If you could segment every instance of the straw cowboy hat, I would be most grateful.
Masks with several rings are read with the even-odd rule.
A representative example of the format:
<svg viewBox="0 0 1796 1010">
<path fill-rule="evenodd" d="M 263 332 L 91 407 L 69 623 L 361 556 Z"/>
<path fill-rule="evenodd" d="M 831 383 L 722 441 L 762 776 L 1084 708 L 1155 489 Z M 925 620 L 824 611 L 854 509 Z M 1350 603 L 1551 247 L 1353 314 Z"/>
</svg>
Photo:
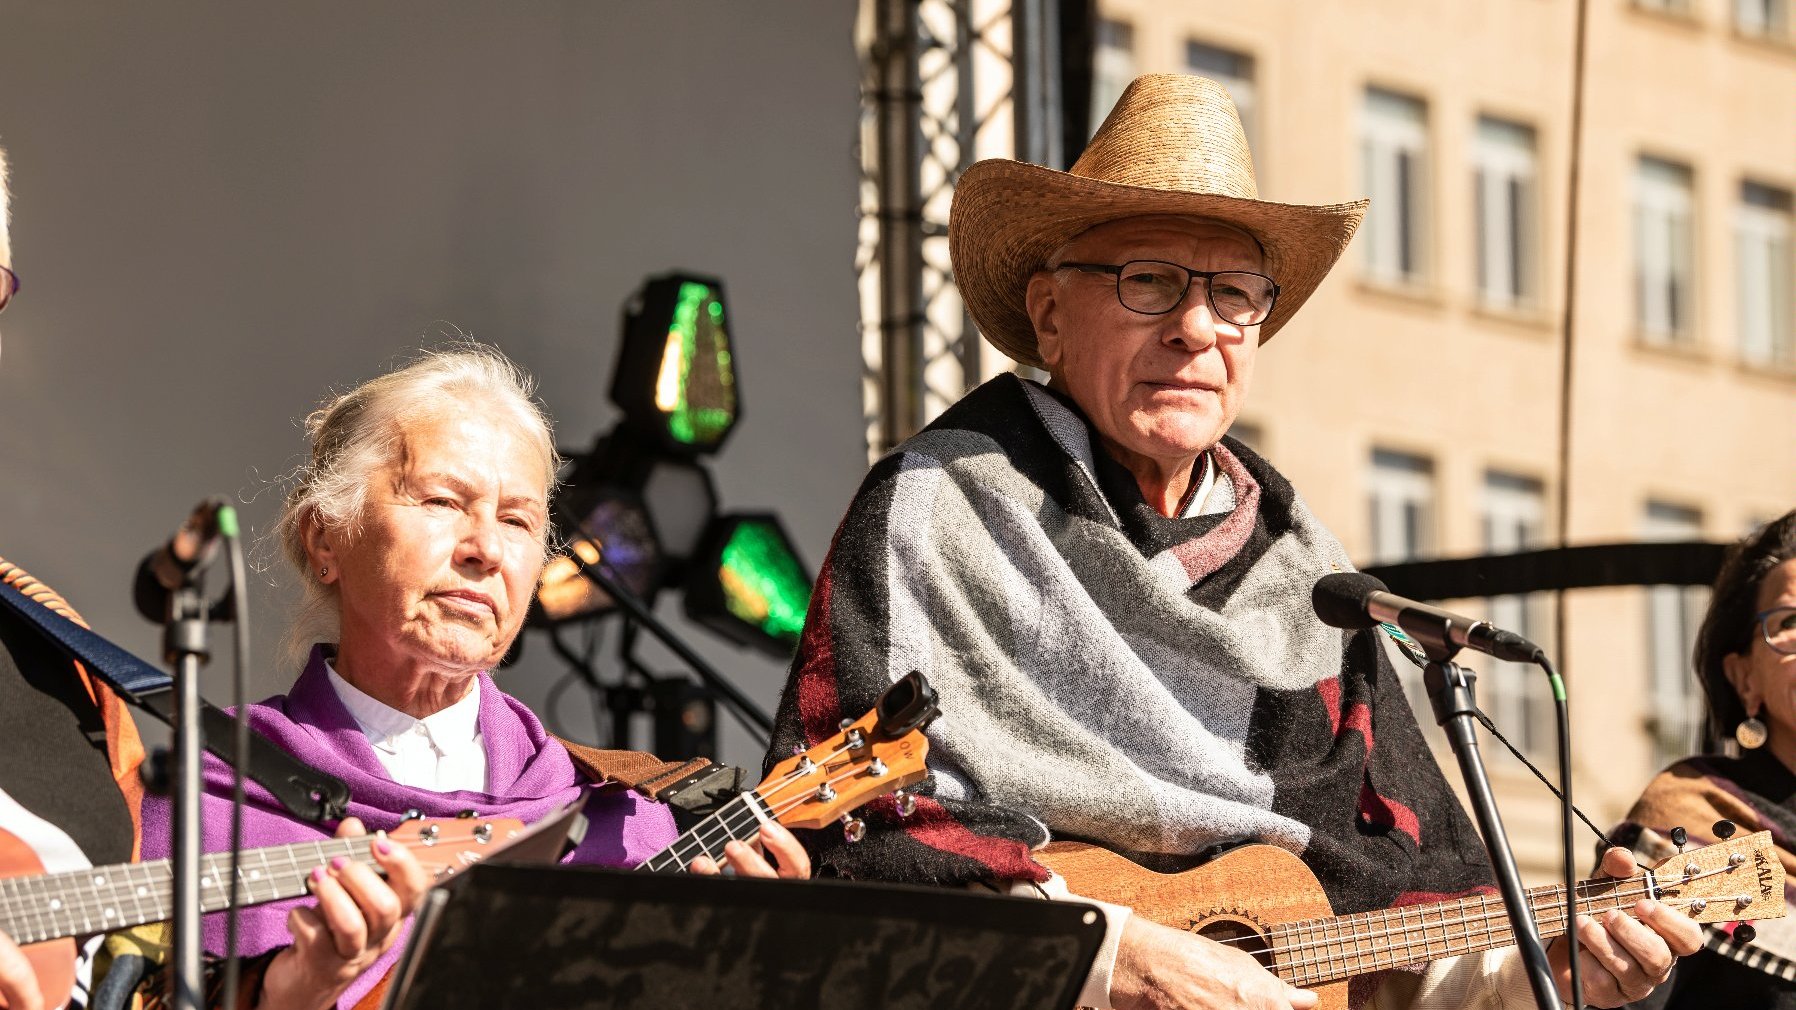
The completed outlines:
<svg viewBox="0 0 1796 1010">
<path fill-rule="evenodd" d="M 1367 200 L 1318 207 L 1259 201 L 1250 152 L 1235 106 L 1221 86 L 1201 76 L 1147 75 L 1134 79 L 1069 173 L 1006 159 L 986 159 L 967 168 L 957 184 L 950 217 L 949 238 L 954 277 L 970 316 L 993 344 L 1018 362 L 1040 367 L 1036 335 L 1024 307 L 1028 281 L 1063 244 L 1096 225 L 1128 217 L 1161 214 L 1197 216 L 1225 222 L 1253 234 L 1265 251 L 1265 271 L 1281 288 L 1273 311 L 1261 327 L 1261 342 L 1269 339 L 1306 301 L 1342 253 L 1365 214 Z"/>
</svg>

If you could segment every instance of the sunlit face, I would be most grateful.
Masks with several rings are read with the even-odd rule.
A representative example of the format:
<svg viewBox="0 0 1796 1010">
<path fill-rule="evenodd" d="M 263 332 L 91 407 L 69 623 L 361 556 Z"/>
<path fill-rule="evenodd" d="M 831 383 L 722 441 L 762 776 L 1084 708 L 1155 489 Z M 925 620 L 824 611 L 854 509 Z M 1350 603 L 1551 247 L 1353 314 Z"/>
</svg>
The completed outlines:
<svg viewBox="0 0 1796 1010">
<path fill-rule="evenodd" d="M 343 653 L 393 669 L 423 668 L 456 680 L 497 665 L 521 627 L 544 560 L 546 493 L 540 454 L 514 425 L 499 423 L 476 411 L 417 423 L 405 430 L 401 458 L 375 475 L 358 529 L 318 535 L 313 561 L 339 589 Z"/>
<path fill-rule="evenodd" d="M 1115 277 L 1070 270 L 1039 271 L 1029 282 L 1028 305 L 1042 357 L 1056 387 L 1066 391 L 1091 420 L 1110 452 L 1126 465 L 1141 458 L 1183 467 L 1218 441 L 1236 418 L 1247 391 L 1259 338 L 1259 326 L 1238 326 L 1213 318 L 1200 279 L 1194 280 L 1183 301 L 1166 315 L 1143 315 L 1124 307 L 1117 298 Z M 1238 269 L 1263 272 L 1263 256 L 1257 243 L 1247 233 L 1215 221 L 1190 217 L 1154 216 L 1125 219 L 1094 227 L 1071 241 L 1049 264 L 1072 262 L 1119 264 L 1138 259 L 1162 260 L 1205 271 Z"/>
<path fill-rule="evenodd" d="M 1764 639 L 1760 624 L 1755 621 L 1750 645 L 1745 652 L 1724 657 L 1724 669 L 1748 713 L 1756 712 L 1774 733 L 1788 738 L 1796 737 L 1796 655 L 1781 654 L 1770 648 Z M 1796 606 L 1796 559 L 1791 559 L 1771 570 L 1761 582 L 1754 613 L 1761 613 L 1776 607 Z"/>
</svg>

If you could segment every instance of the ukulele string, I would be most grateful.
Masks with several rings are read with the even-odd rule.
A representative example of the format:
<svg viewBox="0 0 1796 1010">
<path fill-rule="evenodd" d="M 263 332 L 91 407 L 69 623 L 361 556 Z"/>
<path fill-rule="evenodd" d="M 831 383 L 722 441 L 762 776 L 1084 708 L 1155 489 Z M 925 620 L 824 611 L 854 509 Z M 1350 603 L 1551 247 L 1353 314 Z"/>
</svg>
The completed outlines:
<svg viewBox="0 0 1796 1010">
<path fill-rule="evenodd" d="M 1449 919 L 1392 922 L 1348 919 L 1349 932 L 1331 936 L 1313 937 L 1313 929 L 1326 929 L 1326 919 L 1317 924 L 1291 923 L 1269 930 L 1265 937 L 1294 935 L 1301 932 L 1312 932 L 1312 938 L 1285 945 L 1270 943 L 1263 949 L 1271 955 L 1320 950 L 1319 956 L 1281 960 L 1280 965 L 1296 971 L 1366 957 L 1369 953 L 1356 949 L 1361 941 L 1387 939 L 1393 934 L 1404 934 L 1403 942 L 1392 945 L 1395 950 L 1421 945 L 1426 955 L 1433 946 L 1446 943 L 1449 955 L 1469 952 L 1474 931 L 1486 938 L 1509 932 L 1507 910 L 1500 902 L 1494 907 L 1485 906 L 1477 913 Z M 1590 893 L 1600 886 L 1608 889 L 1600 896 L 1618 902 L 1611 908 L 1621 908 L 1626 901 L 1651 895 L 1652 886 L 1642 880 L 1638 883 L 1610 887 L 1611 881 L 1586 881 L 1579 884 L 1580 897 L 1599 897 Z M 1554 887 L 1530 895 L 1530 904 L 1543 897 L 1549 903 L 1536 917 L 1541 928 L 1552 933 L 1564 932 L 1564 910 Z M 1738 867 L 1720 867 L 1680 879 L 1679 884 L 1660 885 L 1660 889 L 1734 871 Z M 1678 908 L 1699 900 L 1727 900 L 1721 899 L 1659 898 L 1660 903 Z M 1445 930 L 1458 926 L 1461 936 L 1428 937 L 1427 932 L 1430 928 Z M 1231 947 L 1256 941 L 1262 937 L 1241 937 L 1215 941 Z M 1387 952 L 1382 955 L 1393 964 L 1408 962 L 1412 956 Z M 1454 943 L 1468 944 L 1465 950 L 1453 950 Z M 1364 934 L 1358 931 L 1362 922 L 1369 928 Z M 1408 935 L 1418 930 L 1423 933 L 1419 939 Z"/>
</svg>

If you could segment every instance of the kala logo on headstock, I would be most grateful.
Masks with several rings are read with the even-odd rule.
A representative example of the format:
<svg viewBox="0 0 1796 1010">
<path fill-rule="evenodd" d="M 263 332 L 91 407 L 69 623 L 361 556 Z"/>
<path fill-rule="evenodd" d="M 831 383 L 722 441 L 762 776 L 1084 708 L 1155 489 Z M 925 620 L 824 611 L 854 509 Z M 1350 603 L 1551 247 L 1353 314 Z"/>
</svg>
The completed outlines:
<svg viewBox="0 0 1796 1010">
<path fill-rule="evenodd" d="M 1653 888 L 1651 896 L 1680 909 L 1698 922 L 1744 921 L 1778 917 L 1785 913 L 1782 897 L 1784 875 L 1781 863 L 1777 859 L 1769 830 L 1733 838 L 1736 828 L 1725 820 L 1715 825 L 1715 832 L 1723 841 L 1672 856 L 1653 868 Z M 1684 833 L 1674 832 L 1675 841 Z"/>
</svg>

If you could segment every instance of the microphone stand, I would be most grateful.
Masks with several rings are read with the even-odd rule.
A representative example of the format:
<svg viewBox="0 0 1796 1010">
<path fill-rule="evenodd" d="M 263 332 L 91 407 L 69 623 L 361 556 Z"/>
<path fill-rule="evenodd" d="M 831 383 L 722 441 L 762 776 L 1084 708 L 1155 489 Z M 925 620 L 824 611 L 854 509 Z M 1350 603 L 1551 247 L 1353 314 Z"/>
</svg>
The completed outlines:
<svg viewBox="0 0 1796 1010">
<path fill-rule="evenodd" d="M 1491 789 L 1473 729 L 1475 707 L 1473 673 L 1451 661 L 1459 647 L 1437 645 L 1425 638 L 1420 639 L 1429 660 L 1424 670 L 1424 681 L 1438 725 L 1442 726 L 1458 760 L 1472 809 L 1496 875 L 1505 909 L 1528 974 L 1534 996 L 1540 1010 L 1559 1010 L 1560 1005 L 1546 954 Z"/>
<path fill-rule="evenodd" d="M 573 560 L 582 574 L 610 596 L 639 626 L 645 629 L 672 651 L 697 675 L 702 683 L 730 704 L 751 728 L 758 729 L 764 740 L 770 738 L 773 728 L 773 717 L 722 676 L 652 613 L 645 604 L 606 571 L 602 561 L 598 564 L 590 563 L 576 552 L 569 551 L 565 556 Z"/>
<path fill-rule="evenodd" d="M 207 624 L 210 612 L 195 570 L 171 594 L 164 635 L 165 658 L 174 669 L 173 744 L 172 856 L 173 926 L 171 990 L 172 1010 L 200 1010 L 202 1004 L 200 881 L 202 772 L 199 673 L 201 664 L 208 659 Z"/>
</svg>

